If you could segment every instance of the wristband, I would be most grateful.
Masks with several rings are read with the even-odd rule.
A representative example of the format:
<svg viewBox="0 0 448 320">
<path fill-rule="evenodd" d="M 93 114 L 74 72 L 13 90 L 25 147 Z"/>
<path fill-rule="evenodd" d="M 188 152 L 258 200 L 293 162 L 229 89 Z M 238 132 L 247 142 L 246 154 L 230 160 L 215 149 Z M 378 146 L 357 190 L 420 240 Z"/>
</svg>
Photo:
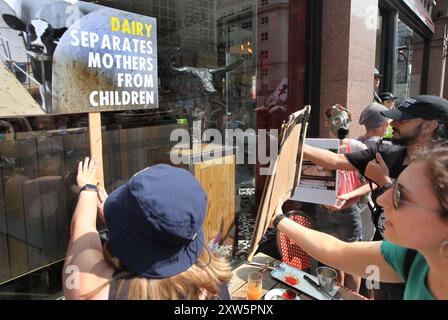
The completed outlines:
<svg viewBox="0 0 448 320">
<path fill-rule="evenodd" d="M 92 184 L 87 184 L 85 185 L 80 189 L 79 194 L 81 194 L 81 192 L 86 191 L 92 191 L 97 192 L 97 190 L 98 190 L 96 185 Z"/>
<path fill-rule="evenodd" d="M 276 216 L 273 222 L 273 226 L 276 230 L 277 228 L 277 227 L 280 221 L 286 218 L 287 218 L 284 214 L 280 214 Z"/>
</svg>

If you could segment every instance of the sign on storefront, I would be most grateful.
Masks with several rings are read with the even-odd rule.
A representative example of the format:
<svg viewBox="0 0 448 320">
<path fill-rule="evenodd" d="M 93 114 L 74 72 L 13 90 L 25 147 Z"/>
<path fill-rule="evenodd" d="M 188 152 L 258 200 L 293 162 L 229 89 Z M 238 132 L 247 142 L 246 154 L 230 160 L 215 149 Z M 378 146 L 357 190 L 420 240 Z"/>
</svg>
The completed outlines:
<svg viewBox="0 0 448 320">
<path fill-rule="evenodd" d="M 5 27 L 0 29 L 0 36 L 7 45 L 17 49 L 3 59 L 17 80 L 7 94 L 13 95 L 25 88 L 41 107 L 42 112 L 47 114 L 112 111 L 158 108 L 157 38 L 157 26 L 155 18 L 96 5 L 79 2 L 72 4 L 66 1 L 47 1 L 35 12 L 26 17 L 17 13 L 12 9 L 0 18 Z M 5 36 L 13 30 L 23 32 L 25 42 L 19 37 L 13 40 Z M 20 80 L 23 76 L 16 66 L 25 66 L 26 80 Z M 18 55 L 14 52 L 25 52 L 27 55 Z M 16 109 L 16 106 L 9 106 L 9 110 Z M 9 116 L 6 112 L 0 116 Z M 24 57 L 28 56 L 29 62 Z"/>
</svg>

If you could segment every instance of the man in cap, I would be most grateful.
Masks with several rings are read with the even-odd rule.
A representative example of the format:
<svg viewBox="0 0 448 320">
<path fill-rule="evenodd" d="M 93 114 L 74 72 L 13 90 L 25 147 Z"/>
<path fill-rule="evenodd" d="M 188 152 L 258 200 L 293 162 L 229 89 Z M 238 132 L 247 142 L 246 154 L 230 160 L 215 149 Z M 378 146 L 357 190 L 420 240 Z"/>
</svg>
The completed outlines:
<svg viewBox="0 0 448 320">
<path fill-rule="evenodd" d="M 382 187 L 400 174 L 419 153 L 428 148 L 432 147 L 434 143 L 445 141 L 448 137 L 448 100 L 435 96 L 416 96 L 405 101 L 398 108 L 381 112 L 382 115 L 392 120 L 393 134 L 392 145 L 380 144 L 361 152 L 340 155 L 321 149 L 305 145 L 304 150 L 304 157 L 318 165 L 330 169 L 336 170 L 359 171 L 379 186 Z"/>
<path fill-rule="evenodd" d="M 395 106 L 395 99 L 396 101 L 397 97 L 395 97 L 393 93 L 389 92 L 384 92 L 379 95 L 379 96 L 382 101 L 382 104 L 389 109 L 393 109 Z"/>
<path fill-rule="evenodd" d="M 385 106 L 377 103 L 372 103 L 363 110 L 360 117 L 359 124 L 365 126 L 366 132 L 363 136 L 356 138 L 363 143 L 369 148 L 375 146 L 381 138 L 386 132 L 389 125 L 389 119 L 380 113 L 388 110 Z"/>
<path fill-rule="evenodd" d="M 377 92 L 378 92 L 382 76 L 377 68 L 374 68 L 374 73 L 373 92 L 373 102 L 376 102 L 381 104 L 382 102 L 381 98 L 379 97 Z"/>
<path fill-rule="evenodd" d="M 437 143 L 443 142 L 448 139 L 448 100 L 435 96 L 422 95 L 407 99 L 398 108 L 380 112 L 383 116 L 392 119 L 393 135 L 392 141 L 394 145 L 379 144 L 364 151 L 341 155 L 321 149 L 304 145 L 304 157 L 316 164 L 328 169 L 336 170 L 359 171 L 373 182 L 378 185 L 379 189 L 372 193 L 373 201 L 384 191 L 383 187 L 394 179 L 398 178 L 399 174 L 422 152 Z M 384 226 L 383 227 L 384 217 L 381 210 L 375 210 L 376 214 L 373 218 L 377 229 L 373 240 L 381 240 L 383 236 Z M 400 297 L 402 289 L 394 290 L 388 288 L 380 298 L 389 299 L 395 299 Z"/>
</svg>

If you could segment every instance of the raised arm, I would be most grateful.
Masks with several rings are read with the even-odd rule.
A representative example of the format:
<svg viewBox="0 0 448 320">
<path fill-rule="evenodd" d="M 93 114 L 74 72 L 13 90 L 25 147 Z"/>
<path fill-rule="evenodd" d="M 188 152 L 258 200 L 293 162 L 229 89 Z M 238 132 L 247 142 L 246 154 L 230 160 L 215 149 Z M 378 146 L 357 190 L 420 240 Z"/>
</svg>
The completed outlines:
<svg viewBox="0 0 448 320">
<path fill-rule="evenodd" d="M 359 242 L 347 243 L 339 240 L 327 234 L 309 229 L 289 219 L 282 219 L 277 226 L 278 230 L 282 232 L 290 238 L 312 257 L 325 264 L 351 274 L 360 276 L 364 278 L 371 276 L 368 266 L 374 266 L 379 268 L 379 274 L 381 281 L 386 282 L 397 283 L 402 282 L 401 278 L 390 265 L 386 262 L 381 253 L 381 242 Z M 277 213 L 281 213 L 281 205 L 277 209 Z"/>
<path fill-rule="evenodd" d="M 62 277 L 63 281 L 64 294 L 67 299 L 80 299 L 85 294 L 95 289 L 106 281 L 107 275 L 114 273 L 104 260 L 101 241 L 96 227 L 98 194 L 94 191 L 84 191 L 80 193 L 77 205 L 72 218 L 71 227 L 71 236 L 66 254 Z M 77 182 L 79 187 L 89 184 L 97 185 L 97 180 L 96 176 L 97 170 L 97 163 L 95 159 L 86 158 L 84 162 L 80 162 L 78 170 Z"/>
<path fill-rule="evenodd" d="M 365 184 L 360 187 L 352 191 L 342 195 L 338 196 L 338 199 L 346 201 L 350 201 L 350 200 L 354 199 L 367 195 L 371 192 L 371 189 L 369 184 Z M 375 185 L 373 185 L 373 190 L 374 190 L 378 187 Z"/>
<path fill-rule="evenodd" d="M 346 158 L 343 154 L 337 154 L 330 151 L 319 148 L 313 147 L 305 144 L 303 149 L 304 153 L 304 158 L 320 166 L 330 170 L 339 170 L 354 171 L 358 171 Z"/>
</svg>

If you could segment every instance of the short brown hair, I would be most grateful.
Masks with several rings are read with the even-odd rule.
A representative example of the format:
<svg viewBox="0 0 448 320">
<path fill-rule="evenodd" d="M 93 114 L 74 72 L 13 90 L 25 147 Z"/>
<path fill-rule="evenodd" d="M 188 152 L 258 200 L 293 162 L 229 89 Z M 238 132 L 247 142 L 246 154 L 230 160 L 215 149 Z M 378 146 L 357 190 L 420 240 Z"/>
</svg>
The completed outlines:
<svg viewBox="0 0 448 320">
<path fill-rule="evenodd" d="M 421 154 L 416 160 L 417 161 L 426 165 L 426 169 L 430 180 L 432 183 L 432 187 L 437 197 L 439 202 L 442 209 L 441 214 L 442 219 L 448 222 L 448 147 L 444 146 L 438 146 Z"/>
</svg>

